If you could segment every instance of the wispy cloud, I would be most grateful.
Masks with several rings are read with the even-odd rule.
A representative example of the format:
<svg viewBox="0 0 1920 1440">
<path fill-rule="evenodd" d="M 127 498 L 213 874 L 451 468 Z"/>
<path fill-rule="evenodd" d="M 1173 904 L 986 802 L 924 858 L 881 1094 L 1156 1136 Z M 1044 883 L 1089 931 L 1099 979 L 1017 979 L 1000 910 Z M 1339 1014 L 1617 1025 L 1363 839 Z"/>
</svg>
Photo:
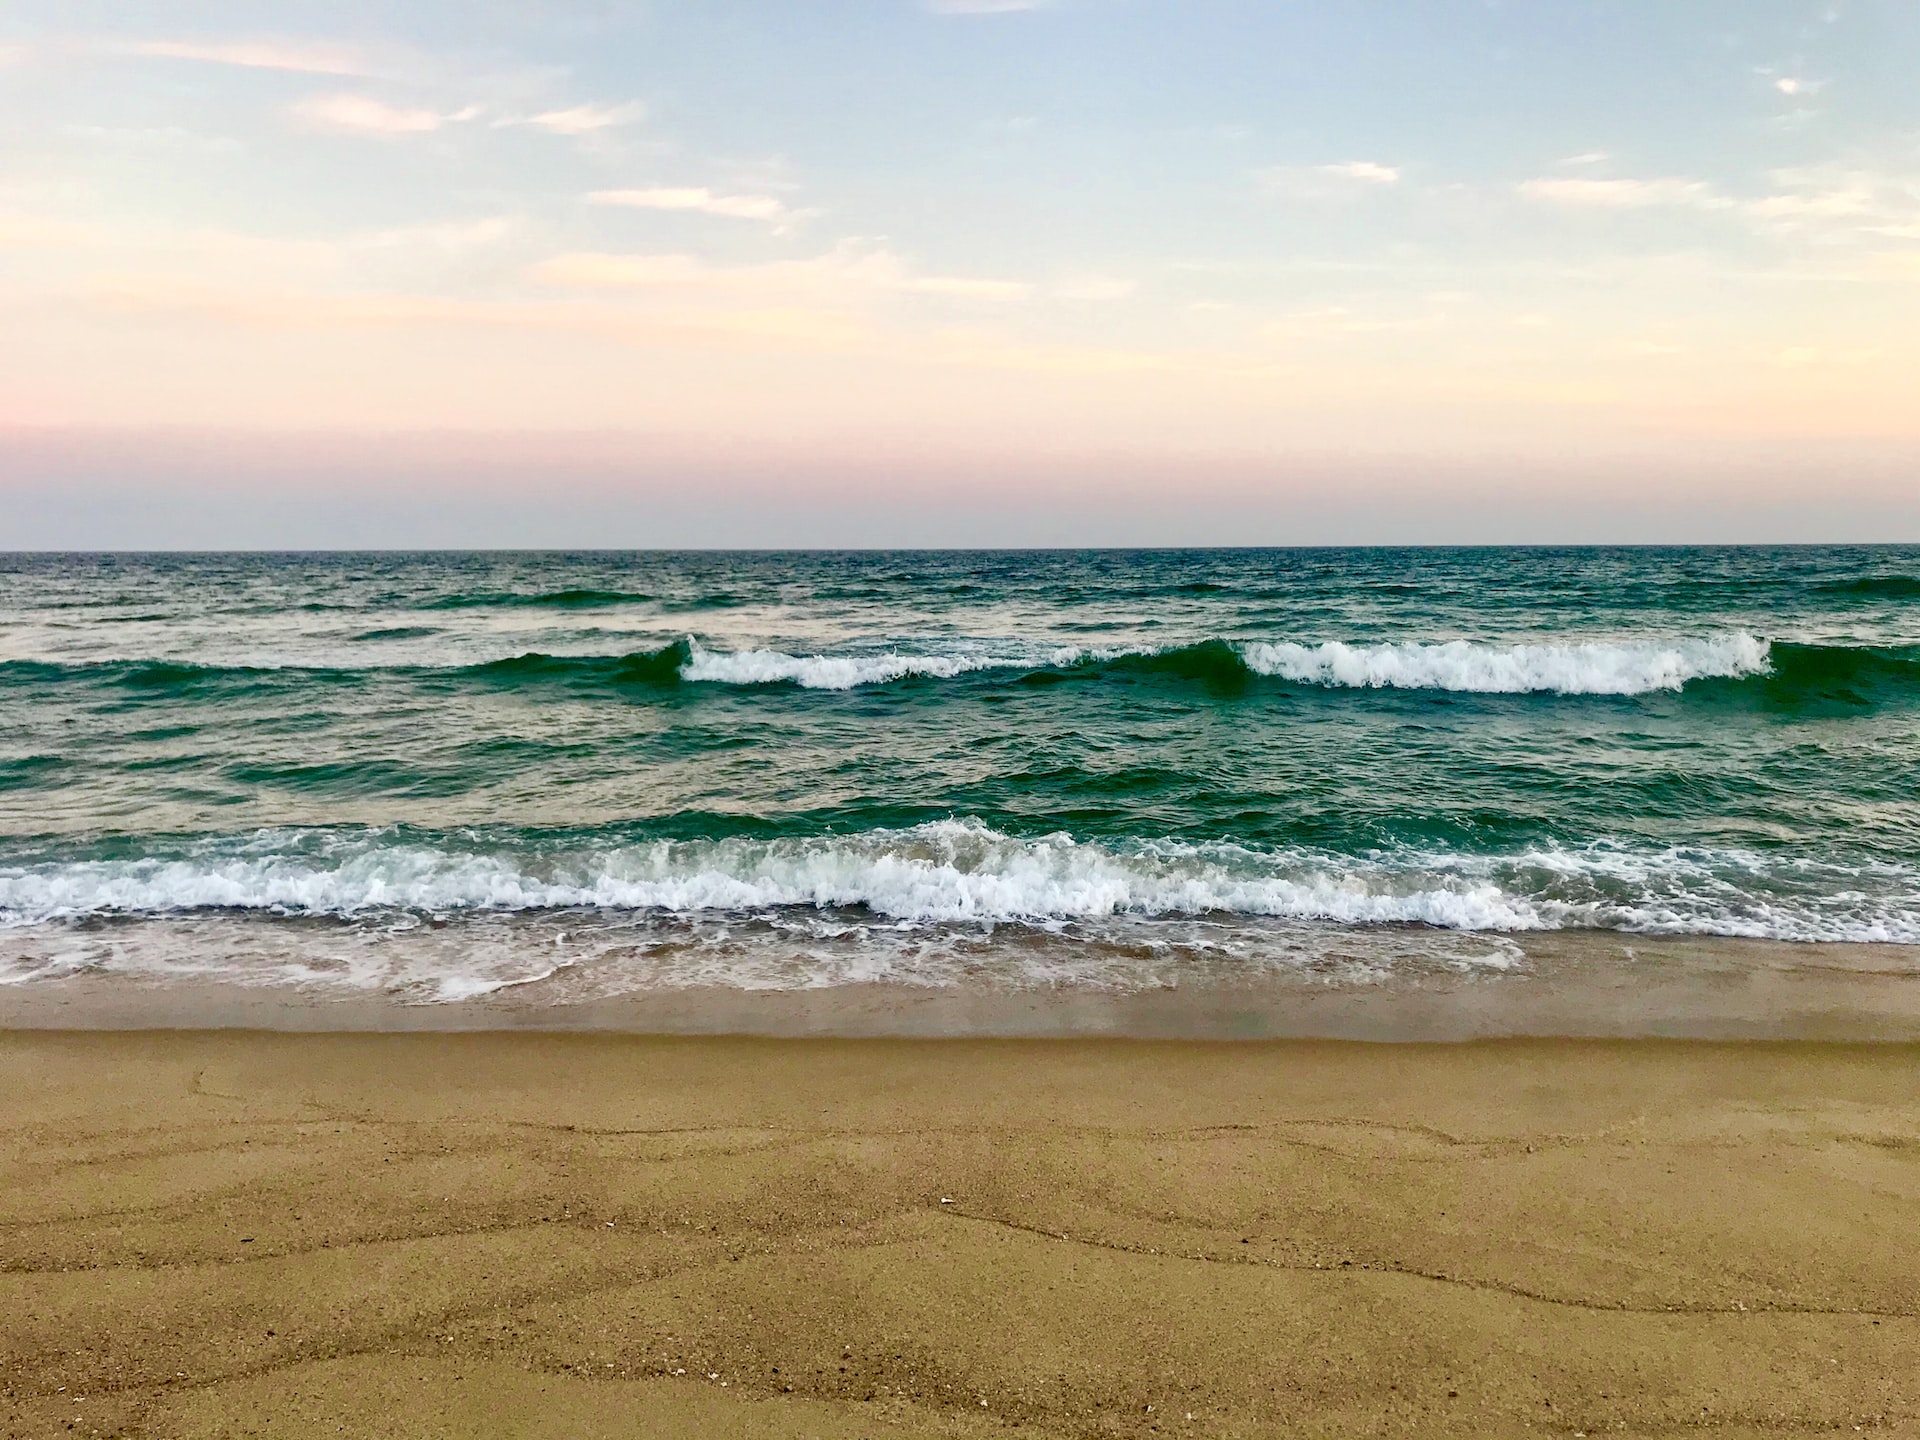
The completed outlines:
<svg viewBox="0 0 1920 1440">
<path fill-rule="evenodd" d="M 571 252 L 543 261 L 532 270 L 534 280 L 544 285 L 578 289 L 645 289 L 708 288 L 747 278 L 737 273 L 731 277 L 686 254 L 633 255 L 598 252 Z M 772 267 L 753 267 L 761 273 Z"/>
<path fill-rule="evenodd" d="M 1824 186 L 1784 190 L 1750 203 L 1749 212 L 1763 220 L 1793 221 L 1813 219 L 1829 220 L 1877 216 L 1881 211 L 1878 197 L 1870 184 L 1842 179 L 1836 183 Z"/>
<path fill-rule="evenodd" d="M 90 297 L 94 307 L 111 312 L 174 315 L 262 329 L 292 330 L 450 327 L 602 335 L 644 344 L 708 348 L 712 345 L 841 350 L 866 343 L 871 335 L 856 317 L 821 310 L 745 309 L 644 312 L 601 304 L 495 301 L 445 296 L 382 293 L 338 294 L 307 290 L 235 289 L 150 279 L 117 284 Z"/>
<path fill-rule="evenodd" d="M 294 119 L 308 128 L 333 132 L 380 136 L 414 135 L 434 132 L 449 124 L 473 120 L 480 113 L 477 106 L 450 113 L 393 106 L 368 96 L 352 94 L 309 97 L 290 108 Z"/>
<path fill-rule="evenodd" d="M 201 284 L 233 289 L 360 284 L 369 281 L 445 281 L 449 261 L 481 260 L 512 245 L 525 228 L 524 216 L 496 215 L 347 231 L 307 237 L 262 234 L 214 226 L 66 220 L 58 217 L 10 215 L 0 210 L 0 248 L 57 248 L 66 274 L 99 279 L 109 274 L 181 285 Z"/>
<path fill-rule="evenodd" d="M 641 121 L 646 116 L 646 108 L 641 102 L 629 102 L 618 105 L 584 104 L 531 115 L 520 120 L 496 122 L 502 124 L 522 124 L 564 136 L 585 136 Z"/>
<path fill-rule="evenodd" d="M 1592 150 L 1566 156 L 1556 163 L 1564 167 L 1586 167 L 1605 163 L 1612 158 L 1609 152 L 1602 150 Z"/>
<path fill-rule="evenodd" d="M 1529 199 L 1578 208 L 1618 210 L 1679 206 L 1713 209 L 1728 208 L 1734 203 L 1703 181 L 1674 177 L 1643 179 L 1600 179 L 1568 177 L 1544 177 L 1523 182 L 1518 188 Z"/>
<path fill-rule="evenodd" d="M 442 96 L 451 93 L 484 101 L 488 113 L 507 116 L 552 115 L 561 123 L 592 123 L 597 115 L 619 113 L 624 120 L 626 107 L 574 105 L 565 89 L 570 73 L 566 67 L 456 52 L 427 52 L 399 42 L 371 39 L 354 43 L 307 37 L 169 37 L 146 39 L 108 36 L 71 42 L 70 47 L 84 54 L 396 82 L 425 87 L 426 92 Z"/>
<path fill-rule="evenodd" d="M 25 46 L 13 44 L 0 44 L 0 67 L 23 64 L 29 59 L 29 52 Z"/>
<path fill-rule="evenodd" d="M 1747 204 L 1747 212 L 1765 228 L 1809 238 L 1831 246 L 1859 245 L 1882 246 L 1888 240 L 1920 239 L 1920 175 L 1902 170 L 1885 170 L 1857 165 L 1833 164 L 1779 169 L 1770 173 L 1774 192 Z"/>
<path fill-rule="evenodd" d="M 1383 185 L 1397 184 L 1401 176 L 1398 168 L 1369 161 L 1350 161 L 1316 167 L 1321 173 L 1368 184 Z"/>
<path fill-rule="evenodd" d="M 1353 160 L 1305 166 L 1277 166 L 1256 170 L 1253 175 L 1263 190 L 1286 199 L 1306 201 L 1341 201 L 1396 186 L 1402 177 L 1399 168 L 1374 161 Z"/>
<path fill-rule="evenodd" d="M 575 252 L 554 257 L 534 267 L 533 277 L 539 284 L 579 289 L 648 290 L 697 290 L 719 295 L 731 294 L 761 304 L 773 299 L 786 303 L 848 303 L 862 296 L 913 295 L 961 301 L 1017 302 L 1033 293 L 1030 284 L 1000 278 L 918 274 L 890 249 L 851 240 L 814 259 L 735 266 L 714 265 L 687 254 L 630 254 Z"/>
<path fill-rule="evenodd" d="M 155 40 L 118 43 L 107 47 L 112 52 L 150 58 L 169 59 L 250 68 L 340 76 L 368 76 L 376 73 L 365 57 L 349 47 L 278 40 L 252 40 L 221 42 Z"/>
<path fill-rule="evenodd" d="M 620 206 L 671 212 L 689 212 L 718 217 L 779 224 L 787 221 L 795 215 L 779 198 L 760 194 L 719 194 L 703 187 L 659 187 L 598 191 L 587 196 L 590 203 L 607 206 Z"/>
<path fill-rule="evenodd" d="M 1792 98 L 1812 96 L 1825 88 L 1827 82 L 1823 79 L 1811 78 L 1803 74 L 1795 74 L 1774 66 L 1758 66 L 1755 71 L 1756 76 L 1771 82 L 1772 88 L 1782 95 Z"/>
<path fill-rule="evenodd" d="M 1765 357 L 1774 364 L 1786 368 L 1837 367 L 1867 365 L 1885 356 L 1884 347 L 1863 347 L 1836 349 L 1813 346 L 1794 346 L 1773 352 Z"/>
</svg>

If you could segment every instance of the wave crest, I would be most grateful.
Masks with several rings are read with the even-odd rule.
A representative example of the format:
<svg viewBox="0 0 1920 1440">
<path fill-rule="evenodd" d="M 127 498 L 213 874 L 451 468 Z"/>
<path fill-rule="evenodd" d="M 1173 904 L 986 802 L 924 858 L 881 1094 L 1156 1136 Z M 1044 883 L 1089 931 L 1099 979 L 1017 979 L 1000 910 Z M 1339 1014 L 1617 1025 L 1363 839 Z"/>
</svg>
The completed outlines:
<svg viewBox="0 0 1920 1440">
<path fill-rule="evenodd" d="M 715 653 L 689 641 L 690 653 L 679 673 L 683 680 L 744 685 L 790 683 L 814 689 L 845 689 L 915 677 L 946 678 L 991 669 L 1061 670 L 1090 666 L 1223 683 L 1259 676 L 1330 688 L 1410 689 L 1493 694 L 1629 695 L 1679 690 L 1694 679 L 1759 676 L 1770 671 L 1770 643 L 1742 631 L 1701 638 L 1498 645 L 1464 640 L 1375 644 L 1210 641 L 1149 651 L 1093 651 L 1065 648 L 1047 654 L 958 656 L 891 653 L 861 656 L 801 656 L 768 650 Z"/>
<path fill-rule="evenodd" d="M 715 650 L 694 638 L 624 655 L 530 653 L 453 667 L 398 664 L 343 669 L 212 665 L 156 659 L 85 662 L 0 661 L 0 687 L 36 687 L 74 683 L 134 691 L 155 699 L 256 686 L 350 685 L 378 678 L 440 682 L 448 679 L 501 687 L 560 685 L 582 690 L 670 687 L 684 683 L 836 691 L 915 680 L 946 680 L 1011 671 L 1027 686 L 1126 678 L 1190 682 L 1231 691 L 1262 680 L 1333 690 L 1409 690 L 1494 695 L 1629 696 L 1680 691 L 1708 681 L 1723 700 L 1741 694 L 1777 709 L 1835 700 L 1857 705 L 1910 700 L 1920 693 L 1920 648 L 1771 642 L 1742 631 L 1703 636 L 1504 643 L 1465 640 L 1365 643 L 1216 640 L 1147 649 L 1095 648 L 1014 641 L 957 641 L 948 649 L 799 654 L 772 649 Z"/>
<path fill-rule="evenodd" d="M 1700 678 L 1736 678 L 1764 674 L 1770 667 L 1770 643 L 1743 632 L 1698 639 L 1494 645 L 1460 640 L 1442 643 L 1393 643 L 1365 646 L 1328 642 L 1317 646 L 1253 641 L 1240 650 L 1252 670 L 1301 683 L 1344 688 L 1416 689 L 1476 693 L 1552 693 L 1566 695 L 1630 695 L 1677 690 Z"/>
<path fill-rule="evenodd" d="M 677 672 L 684 681 L 740 685 L 793 684 L 807 689 L 842 690 L 912 678 L 952 678 L 969 672 L 1006 666 L 1010 662 L 982 657 L 901 654 L 896 652 L 856 656 L 797 655 L 761 649 L 732 652 L 710 651 L 690 639 L 687 643 L 687 656 Z"/>
<path fill-rule="evenodd" d="M 146 916 L 218 911 L 345 917 L 392 912 L 455 914 L 581 909 L 680 914 L 846 909 L 906 925 L 1062 924 L 1217 915 L 1364 925 L 1412 924 L 1464 931 L 1600 928 L 1789 939 L 1920 942 L 1920 873 L 1909 867 L 1864 868 L 1697 848 L 1656 849 L 1605 843 L 1484 855 L 1408 851 L 1358 856 L 1301 848 L 1257 849 L 1228 842 L 1084 841 L 1065 834 L 1015 838 L 970 819 L 900 829 L 805 837 L 563 842 L 528 835 L 484 845 L 473 835 L 434 837 L 395 831 L 269 831 L 205 842 L 169 857 L 51 860 L 0 868 L 0 923 L 17 926 L 111 915 Z"/>
</svg>

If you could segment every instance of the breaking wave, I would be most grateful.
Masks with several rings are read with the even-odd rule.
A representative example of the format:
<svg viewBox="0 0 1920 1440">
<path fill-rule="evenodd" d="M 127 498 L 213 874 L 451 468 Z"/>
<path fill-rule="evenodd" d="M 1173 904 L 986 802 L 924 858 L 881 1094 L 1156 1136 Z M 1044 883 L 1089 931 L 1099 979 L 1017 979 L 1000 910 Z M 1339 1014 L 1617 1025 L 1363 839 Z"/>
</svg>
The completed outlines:
<svg viewBox="0 0 1920 1440">
<path fill-rule="evenodd" d="M 1418 689 L 1478 693 L 1553 693 L 1565 695 L 1635 695 L 1661 690 L 1677 691 L 1694 679 L 1733 678 L 1766 673 L 1770 666 L 1770 644 L 1743 632 L 1698 639 L 1493 645 L 1459 640 L 1442 643 L 1394 643 L 1364 646 L 1333 642 L 1312 646 L 1253 642 L 1240 649 L 1245 661 L 1255 672 L 1309 684 L 1350 688 Z"/>
<path fill-rule="evenodd" d="M 791 684 L 810 689 L 841 690 L 917 677 L 950 678 L 973 671 L 1007 667 L 1012 662 L 987 656 L 884 654 L 849 656 L 799 656 L 771 650 L 712 652 L 689 640 L 678 674 L 684 681 L 740 685 Z M 1058 651 L 1053 663 L 1073 663 L 1079 652 Z"/>
<path fill-rule="evenodd" d="M 952 649 L 860 649 L 842 653 L 797 654 L 773 649 L 712 650 L 695 638 L 621 655 L 559 655 L 535 652 L 451 667 L 398 664 L 346 669 L 204 664 L 156 659 L 80 663 L 0 661 L 0 688 L 80 683 L 136 692 L 147 698 L 308 685 L 350 686 L 380 679 L 509 687 L 559 685 L 585 690 L 689 684 L 841 691 L 908 681 L 1011 676 L 1020 684 L 1041 685 L 1112 678 L 1179 680 L 1229 688 L 1267 681 L 1321 690 L 1382 690 L 1494 695 L 1626 697 L 1680 692 L 1705 685 L 1755 686 L 1754 694 L 1778 705 L 1831 696 L 1858 702 L 1874 698 L 1920 697 L 1920 648 L 1801 644 L 1730 632 L 1706 636 L 1495 643 L 1464 640 L 1369 643 L 1217 640 L 1149 649 L 1103 648 L 988 641 L 956 642 Z"/>
<path fill-rule="evenodd" d="M 845 689 L 915 677 L 949 678 L 974 671 L 1005 669 L 1068 671 L 1083 669 L 1165 674 L 1188 679 L 1227 681 L 1261 676 L 1325 688 L 1396 689 L 1495 694 L 1632 695 L 1679 690 L 1696 679 L 1757 677 L 1771 672 L 1770 643 L 1743 632 L 1715 636 L 1661 640 L 1499 644 L 1465 641 L 1375 644 L 1212 641 L 1151 651 L 1056 650 L 1048 654 L 915 655 L 895 652 L 861 656 L 803 656 L 763 650 L 730 653 L 707 651 L 693 641 L 678 674 L 686 681 L 747 685 L 785 683 L 816 689 Z"/>
<path fill-rule="evenodd" d="M 966 820 L 846 835 L 684 840 L 560 840 L 530 831 L 492 841 L 395 831 L 273 831 L 202 841 L 166 856 L 52 859 L 0 867 L 0 925 L 17 926 L 103 917 L 251 911 L 298 917 L 587 910 L 742 915 L 773 910 L 855 911 L 898 925 L 1064 924 L 1217 915 L 1486 931 L 1594 928 L 1784 939 L 1920 943 L 1920 868 L 1845 866 L 1702 848 L 1649 849 L 1609 843 L 1481 855 L 1406 850 L 1359 857 L 1312 849 L 1152 840 L 1100 844 L 1061 834 L 1021 839 Z"/>
</svg>

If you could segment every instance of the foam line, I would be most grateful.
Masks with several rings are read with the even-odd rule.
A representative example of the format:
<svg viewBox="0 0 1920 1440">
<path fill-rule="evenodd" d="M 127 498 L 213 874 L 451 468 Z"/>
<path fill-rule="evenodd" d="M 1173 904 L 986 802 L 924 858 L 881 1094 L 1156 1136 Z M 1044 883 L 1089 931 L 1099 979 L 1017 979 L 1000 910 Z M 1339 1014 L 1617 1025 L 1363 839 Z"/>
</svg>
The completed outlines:
<svg viewBox="0 0 1920 1440">
<path fill-rule="evenodd" d="M 569 909 L 687 914 L 845 909 L 911 925 L 1042 924 L 1223 914 L 1369 925 L 1414 924 L 1475 932 L 1589 927 L 1795 939 L 1920 942 L 1920 873 L 1907 866 L 1881 875 L 1796 859 L 1775 866 L 1749 852 L 1633 849 L 1604 845 L 1488 855 L 1410 852 L 1360 857 L 1306 849 L 1258 850 L 1227 843 L 1141 842 L 1106 844 L 1060 835 L 1020 839 L 965 820 L 848 835 L 587 844 L 563 853 L 525 842 L 487 847 L 389 832 L 275 833 L 210 841 L 170 858 L 76 859 L 0 868 L 0 923 L 17 926 L 102 916 L 232 911 L 302 916 L 491 913 Z"/>
</svg>

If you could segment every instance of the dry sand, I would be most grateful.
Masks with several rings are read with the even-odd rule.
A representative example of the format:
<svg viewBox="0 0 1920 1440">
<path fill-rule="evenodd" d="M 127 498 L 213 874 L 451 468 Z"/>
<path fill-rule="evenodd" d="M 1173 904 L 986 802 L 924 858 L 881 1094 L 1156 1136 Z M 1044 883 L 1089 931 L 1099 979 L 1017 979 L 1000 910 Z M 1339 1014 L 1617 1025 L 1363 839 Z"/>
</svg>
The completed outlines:
<svg viewBox="0 0 1920 1440">
<path fill-rule="evenodd" d="M 0 1034 L 0 1429 L 9 1435 L 611 1437 L 639 1436 L 1670 1435 L 1920 1434 L 1920 1048 L 1886 1045 L 1519 1041 L 1447 1047 L 1089 1041 L 800 1041 L 513 1035 L 12 1034 Z"/>
</svg>

